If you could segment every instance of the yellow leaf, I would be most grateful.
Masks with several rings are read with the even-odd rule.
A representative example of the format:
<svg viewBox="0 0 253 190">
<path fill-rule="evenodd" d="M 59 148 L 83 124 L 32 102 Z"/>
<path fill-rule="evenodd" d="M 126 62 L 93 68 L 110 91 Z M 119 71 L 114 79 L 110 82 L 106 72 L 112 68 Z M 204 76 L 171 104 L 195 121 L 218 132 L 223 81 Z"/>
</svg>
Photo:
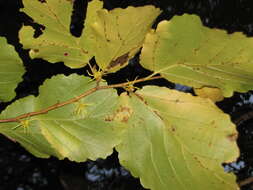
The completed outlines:
<svg viewBox="0 0 253 190">
<path fill-rule="evenodd" d="M 214 102 L 218 102 L 223 100 L 224 98 L 224 97 L 221 90 L 217 88 L 204 87 L 202 88 L 194 88 L 194 90 L 195 94 L 203 98 L 208 98 L 212 100 Z"/>
</svg>

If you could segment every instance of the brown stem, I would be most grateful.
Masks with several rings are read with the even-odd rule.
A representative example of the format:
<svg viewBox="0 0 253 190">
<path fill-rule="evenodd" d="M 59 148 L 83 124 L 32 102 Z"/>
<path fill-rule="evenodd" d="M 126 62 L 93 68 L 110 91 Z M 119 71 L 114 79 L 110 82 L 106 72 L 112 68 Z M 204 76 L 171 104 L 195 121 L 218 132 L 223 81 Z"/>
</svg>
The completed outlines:
<svg viewBox="0 0 253 190">
<path fill-rule="evenodd" d="M 78 101 L 83 98 L 99 90 L 107 89 L 112 88 L 123 87 L 129 85 L 130 83 L 133 84 L 146 81 L 149 80 L 159 79 L 163 77 L 159 76 L 156 76 L 154 77 L 149 78 L 144 78 L 128 82 L 110 85 L 104 86 L 98 86 L 98 85 L 95 87 L 90 89 L 82 94 L 78 96 L 68 100 L 64 102 L 57 103 L 44 109 L 38 111 L 26 113 L 12 118 L 2 119 L 1 118 L 0 123 L 15 122 L 20 122 L 21 119 L 30 118 L 30 117 L 42 114 L 48 113 L 48 112 L 64 106 Z"/>
<path fill-rule="evenodd" d="M 247 185 L 251 183 L 253 183 L 253 177 L 249 177 L 245 179 L 238 182 L 237 182 L 240 187 Z"/>
</svg>

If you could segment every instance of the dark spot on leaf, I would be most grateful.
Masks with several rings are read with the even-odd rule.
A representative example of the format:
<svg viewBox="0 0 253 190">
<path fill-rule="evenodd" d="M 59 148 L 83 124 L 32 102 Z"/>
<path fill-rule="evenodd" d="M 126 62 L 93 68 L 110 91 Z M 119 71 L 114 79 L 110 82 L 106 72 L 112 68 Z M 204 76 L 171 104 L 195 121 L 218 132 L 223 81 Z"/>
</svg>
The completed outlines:
<svg viewBox="0 0 253 190">
<path fill-rule="evenodd" d="M 129 52 L 125 54 L 112 61 L 111 62 L 107 68 L 108 69 L 110 69 L 118 65 L 122 66 L 128 59 L 128 56 Z"/>
<path fill-rule="evenodd" d="M 40 52 L 39 51 L 39 49 L 34 49 L 33 51 L 36 53 Z"/>
<path fill-rule="evenodd" d="M 42 3 L 46 3 L 46 0 L 37 0 Z"/>
<path fill-rule="evenodd" d="M 238 134 L 236 133 L 234 133 L 227 136 L 227 138 L 232 142 L 236 141 L 238 137 Z"/>
<path fill-rule="evenodd" d="M 66 53 L 64 53 L 64 56 L 68 56 L 69 55 L 66 51 Z"/>
<path fill-rule="evenodd" d="M 104 120 L 109 122 L 114 120 L 113 119 L 111 116 L 110 116 L 106 116 Z"/>
<path fill-rule="evenodd" d="M 199 48 L 195 48 L 193 51 L 196 56 L 197 52 L 198 54 Z"/>
</svg>

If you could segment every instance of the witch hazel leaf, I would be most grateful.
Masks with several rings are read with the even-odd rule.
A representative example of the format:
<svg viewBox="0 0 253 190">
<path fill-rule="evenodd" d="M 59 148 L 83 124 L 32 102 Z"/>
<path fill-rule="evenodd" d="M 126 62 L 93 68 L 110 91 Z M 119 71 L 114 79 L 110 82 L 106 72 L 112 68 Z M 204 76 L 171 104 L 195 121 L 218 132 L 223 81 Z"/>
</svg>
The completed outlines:
<svg viewBox="0 0 253 190">
<path fill-rule="evenodd" d="M 142 45 L 146 34 L 151 28 L 154 21 L 161 11 L 159 9 L 152 6 L 145 6 L 141 7 L 129 7 L 125 9 L 117 8 L 110 11 L 103 9 L 97 11 L 98 18 L 95 23 L 92 24 L 92 29 L 94 41 L 91 45 L 91 50 L 95 53 L 95 57 L 98 64 L 102 69 L 108 72 L 113 72 L 120 69 L 121 67 L 125 66 L 129 59 L 133 57 Z"/>
<path fill-rule="evenodd" d="M 218 102 L 223 100 L 224 98 L 221 90 L 218 88 L 203 87 L 201 88 L 194 88 L 194 90 L 195 94 L 203 98 L 208 98 L 214 102 Z"/>
<path fill-rule="evenodd" d="M 55 156 L 62 159 L 61 155 L 58 154 L 57 151 L 53 150 L 51 146 L 42 134 L 39 126 L 41 122 L 33 118 L 27 118 L 18 122 L 4 123 L 0 123 L 0 133 L 6 136 L 12 140 L 19 143 L 29 151 L 29 152 L 38 157 L 44 158 L 48 158 L 50 155 Z M 0 118 L 1 119 L 12 117 L 36 110 L 35 105 L 36 98 L 34 96 L 30 96 L 16 101 L 9 106 L 1 113 Z M 23 126 L 22 123 L 27 123 L 29 126 Z"/>
<path fill-rule="evenodd" d="M 236 143 L 237 131 L 229 116 L 220 111 L 211 100 L 192 96 L 192 95 L 160 87 L 150 86 L 137 91 L 135 96 L 133 93 L 130 97 L 126 95 L 121 95 L 121 99 L 124 99 L 124 106 L 127 98 L 130 112 L 127 121 L 121 123 L 128 126 L 122 138 L 122 143 L 115 147 L 119 153 L 119 158 L 122 165 L 131 171 L 134 176 L 139 177 L 143 186 L 153 190 L 161 190 L 174 189 L 182 190 L 191 189 L 197 190 L 208 189 L 223 190 L 225 189 L 234 190 L 238 189 L 234 175 L 230 173 L 225 173 L 221 163 L 232 162 L 240 155 Z"/>
<path fill-rule="evenodd" d="M 63 61 L 65 65 L 74 68 L 78 68 L 86 65 L 91 57 L 95 56 L 97 62 L 101 69 L 107 72 L 114 72 L 127 64 L 128 60 L 133 57 L 136 52 L 140 50 L 146 34 L 150 29 L 155 19 L 159 15 L 160 10 L 152 6 L 137 7 L 129 7 L 125 9 L 120 9 L 120 8 L 109 11 L 102 9 L 103 3 L 98 0 L 94 0 L 88 3 L 87 15 L 85 21 L 85 28 L 83 34 L 80 38 L 76 38 L 69 33 L 70 15 L 72 10 L 72 6 L 71 2 L 67 0 L 51 1 L 47 1 L 43 3 L 36 1 L 24 0 L 24 11 L 37 22 L 45 26 L 45 29 L 42 35 L 35 39 L 32 39 L 33 31 L 32 27 L 24 26 L 20 32 L 20 39 L 25 48 L 30 48 L 30 56 L 33 58 L 42 58 L 52 62 Z M 34 11 L 35 7 L 38 11 Z"/>
<path fill-rule="evenodd" d="M 94 55 L 93 52 L 88 52 L 89 43 L 91 43 L 90 38 L 90 32 L 89 25 L 95 21 L 96 17 L 96 11 L 102 8 L 102 2 L 95 0 L 89 3 L 87 12 L 86 21 L 85 25 L 87 29 L 83 31 L 83 35 L 79 38 L 72 36 L 69 31 L 70 20 L 72 11 L 72 5 L 71 1 L 67 0 L 48 1 L 42 2 L 35 0 L 23 0 L 24 6 L 23 11 L 27 14 L 34 19 L 34 21 L 45 26 L 45 28 L 42 35 L 37 38 L 33 38 L 34 30 L 31 26 L 23 26 L 19 34 L 20 39 L 22 43 L 26 49 L 30 49 L 30 56 L 33 58 L 42 58 L 48 61 L 52 62 L 56 62 L 63 61 L 65 65 L 66 65 L 72 68 L 79 68 L 85 66 Z"/>
<path fill-rule="evenodd" d="M 164 21 L 160 22 L 156 30 L 151 32 L 146 36 L 141 55 L 141 64 L 146 68 L 157 72 L 170 81 L 197 88 L 206 87 L 216 87 L 221 89 L 224 96 L 227 97 L 232 96 L 234 91 L 241 92 L 246 92 L 251 89 L 253 89 L 253 55 L 251 51 L 253 38 L 247 37 L 241 33 L 228 34 L 224 31 L 215 29 L 210 29 L 202 25 L 200 18 L 194 15 L 188 15 L 186 14 L 182 16 L 175 16 L 169 21 Z"/>
<path fill-rule="evenodd" d="M 3 101 L 9 101 L 15 97 L 15 91 L 14 91 L 18 84 L 18 83 L 22 81 L 22 75 L 24 74 L 25 70 L 23 66 L 22 61 L 19 57 L 17 53 L 15 51 L 14 47 L 8 44 L 7 43 L 6 39 L 2 37 L 0 37 L 0 86 L 0 102 Z"/>
<path fill-rule="evenodd" d="M 98 91 L 92 91 L 93 93 L 78 100 L 52 110 L 27 118 L 29 120 L 26 132 L 21 126 L 15 129 L 18 123 L 14 122 L 0 124 L 0 133 L 4 134 L 12 139 L 17 141 L 35 155 L 41 157 L 45 157 L 54 156 L 60 159 L 66 158 L 79 162 L 89 159 L 94 160 L 98 158 L 104 158 L 112 153 L 113 149 L 120 141 L 119 136 L 124 128 L 112 126 L 112 122 L 109 122 L 104 119 L 108 114 L 112 114 L 117 107 L 118 96 L 115 90 L 111 89 L 105 89 Z M 58 101 L 65 102 L 76 97 L 89 90 L 94 88 L 97 84 L 96 82 L 91 82 L 88 77 L 79 76 L 74 74 L 69 76 L 60 75 L 47 80 L 39 89 L 40 95 L 37 97 L 30 96 L 19 100 L 8 107 L 0 116 L 1 119 L 11 118 L 25 113 L 36 112 L 40 110 L 44 110 L 51 106 L 60 104 Z"/>
</svg>

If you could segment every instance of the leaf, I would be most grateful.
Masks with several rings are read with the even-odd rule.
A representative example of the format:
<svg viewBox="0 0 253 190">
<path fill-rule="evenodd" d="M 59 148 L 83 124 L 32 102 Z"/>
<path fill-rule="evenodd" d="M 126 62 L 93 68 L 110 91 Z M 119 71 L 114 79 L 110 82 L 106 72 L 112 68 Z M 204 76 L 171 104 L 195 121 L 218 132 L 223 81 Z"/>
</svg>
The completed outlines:
<svg viewBox="0 0 253 190">
<path fill-rule="evenodd" d="M 0 132 L 10 138 L 10 139 L 18 142 L 28 150 L 29 152 L 38 157 L 44 158 L 48 158 L 51 155 L 55 156 L 61 159 L 62 159 L 61 155 L 58 154 L 57 151 L 53 150 L 50 145 L 41 133 L 41 130 L 39 126 L 39 121 L 37 120 L 32 120 L 34 121 L 30 121 L 29 126 L 26 130 L 22 126 L 18 127 L 19 123 L 0 123 Z M 1 113 L 0 118 L 1 119 L 12 117 L 33 111 L 35 111 L 36 98 L 34 96 L 30 96 L 19 100 L 17 100 L 9 106 Z M 17 127 L 16 129 L 12 129 L 16 127 Z"/>
<path fill-rule="evenodd" d="M 70 17 L 72 9 L 71 3 L 67 0 L 47 1 L 43 3 L 36 1 L 24 0 L 24 11 L 38 22 L 46 27 L 42 35 L 35 39 L 30 39 L 33 34 L 33 29 L 30 27 L 24 26 L 20 32 L 20 39 L 25 48 L 31 48 L 30 55 L 33 58 L 42 58 L 51 62 L 64 61 L 64 64 L 73 68 L 78 68 L 86 65 L 91 57 L 95 55 L 98 65 L 104 70 L 113 72 L 126 65 L 128 61 L 140 48 L 144 40 L 146 33 L 150 30 L 151 26 L 155 19 L 159 15 L 160 10 L 151 6 L 137 7 L 139 8 L 130 7 L 123 9 L 120 8 L 109 11 L 102 9 L 103 3 L 98 0 L 94 0 L 88 4 L 87 16 L 85 22 L 85 27 L 84 34 L 79 38 L 72 37 L 69 31 Z"/>
<path fill-rule="evenodd" d="M 12 128 L 18 123 L 4 123 L 0 124 L 0 132 L 19 142 L 32 153 L 40 157 L 44 157 L 52 155 L 62 159 L 66 157 L 72 160 L 80 162 L 89 159 L 94 160 L 100 157 L 104 158 L 112 153 L 113 147 L 119 144 L 120 140 L 119 136 L 124 129 L 120 127 L 114 127 L 111 122 L 104 121 L 104 117 L 112 113 L 116 109 L 118 98 L 116 91 L 111 89 L 104 89 L 93 93 L 83 98 L 79 101 L 48 112 L 48 113 L 35 116 L 30 118 L 29 125 L 26 132 L 20 127 L 14 130 Z M 1 115 L 1 119 L 5 118 L 14 117 L 21 114 L 41 110 L 58 103 L 76 97 L 92 88 L 96 86 L 96 82 L 92 82 L 86 77 L 75 75 L 71 75 L 67 77 L 63 75 L 60 75 L 48 80 L 40 87 L 40 95 L 36 98 L 32 96 L 22 99 L 7 107 L 7 109 Z"/>
<path fill-rule="evenodd" d="M 164 21 L 160 22 L 156 30 L 151 32 L 146 36 L 141 55 L 141 64 L 146 68 L 161 73 L 162 76 L 173 82 L 198 88 L 205 87 L 217 87 L 221 89 L 225 97 L 233 96 L 232 95 L 234 91 L 241 92 L 246 92 L 251 89 L 253 89 L 253 67 L 252 63 L 253 55 L 251 51 L 253 42 L 253 38 L 249 38 L 240 33 L 228 34 L 224 31 L 215 29 L 210 29 L 203 26 L 198 16 L 184 14 L 183 16 L 175 16 L 169 21 Z"/>
<path fill-rule="evenodd" d="M 22 43 L 26 49 L 31 49 L 29 53 L 32 58 L 42 58 L 48 60 L 46 61 L 55 62 L 64 61 L 64 64 L 72 68 L 79 68 L 85 66 L 89 62 L 90 58 L 94 56 L 94 52 L 89 52 L 88 49 L 90 41 L 90 24 L 94 22 L 97 18 L 96 11 L 102 8 L 102 4 L 99 0 L 95 0 L 89 3 L 87 12 L 86 21 L 86 28 L 83 34 L 79 39 L 71 35 L 69 31 L 70 20 L 71 18 L 72 6 L 71 1 L 67 0 L 61 0 L 47 1 L 43 3 L 36 0 L 24 0 L 24 12 L 33 18 L 36 22 L 45 26 L 45 30 L 44 30 L 42 35 L 37 38 L 32 38 L 34 31 L 31 26 L 23 26 L 19 34 Z"/>
<path fill-rule="evenodd" d="M 194 90 L 195 94 L 203 98 L 208 98 L 214 102 L 218 102 L 223 100 L 224 98 L 220 89 L 216 88 L 202 87 L 204 88 L 194 88 Z"/>
<path fill-rule="evenodd" d="M 94 43 L 91 44 L 91 51 L 95 53 L 96 60 L 99 66 L 104 70 L 110 70 L 110 72 L 114 72 L 116 66 L 116 71 L 127 63 L 129 59 L 133 57 L 139 50 L 143 43 L 146 33 L 150 30 L 153 23 L 156 18 L 161 12 L 159 9 L 152 6 L 144 6 L 142 7 L 129 7 L 125 9 L 118 8 L 108 11 L 104 9 L 97 11 L 98 17 L 97 21 L 92 24 Z"/>
<path fill-rule="evenodd" d="M 0 50 L 1 48 L 0 55 L 0 102 L 3 101 L 9 101 L 15 97 L 15 91 L 14 91 L 18 84 L 18 83 L 22 81 L 22 75 L 24 74 L 25 70 L 22 64 L 22 60 L 20 59 L 18 55 L 15 51 L 14 47 L 8 44 L 7 43 L 6 39 L 2 37 L 0 37 Z"/>
<path fill-rule="evenodd" d="M 116 147 L 121 164 L 130 170 L 133 175 L 140 178 L 144 187 L 154 190 L 161 190 L 174 189 L 181 190 L 192 189 L 197 190 L 208 189 L 212 190 L 237 189 L 234 175 L 225 172 L 221 164 L 225 162 L 230 162 L 235 160 L 239 155 L 236 143 L 237 132 L 234 125 L 230 120 L 229 116 L 225 114 L 214 105 L 210 100 L 192 96 L 192 95 L 160 87 L 150 86 L 136 92 L 137 96 L 133 95 L 128 99 L 128 105 L 132 111 L 127 123 L 128 127 L 122 138 L 122 143 Z"/>
</svg>

